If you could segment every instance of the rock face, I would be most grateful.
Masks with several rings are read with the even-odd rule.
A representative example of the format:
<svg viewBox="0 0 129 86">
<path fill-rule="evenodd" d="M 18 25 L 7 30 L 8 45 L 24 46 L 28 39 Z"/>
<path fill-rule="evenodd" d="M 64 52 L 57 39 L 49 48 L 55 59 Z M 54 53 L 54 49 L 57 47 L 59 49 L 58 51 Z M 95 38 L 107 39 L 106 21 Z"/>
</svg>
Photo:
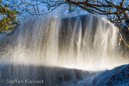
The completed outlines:
<svg viewBox="0 0 129 86">
<path fill-rule="evenodd" d="M 126 21 L 122 24 L 118 25 L 115 25 L 119 28 L 119 32 L 121 35 L 121 36 L 120 35 L 119 38 L 119 43 L 121 51 L 121 53 L 123 56 L 128 58 L 129 54 L 128 55 L 129 47 L 126 45 L 129 45 L 129 19 L 125 20 Z M 121 39 L 121 37 L 122 36 L 122 37 L 124 40 L 123 42 Z"/>
<path fill-rule="evenodd" d="M 127 41 L 128 38 L 129 40 L 129 19 L 125 20 L 125 21 L 122 26 L 121 31 L 121 32 L 123 36 L 123 38 L 124 36 Z M 127 39 L 126 39 L 126 38 L 127 38 Z"/>
<path fill-rule="evenodd" d="M 93 82 L 93 86 L 129 86 L 129 65 L 122 65 L 124 66 L 120 66 L 115 68 L 111 70 L 107 70 L 96 77 L 94 78 Z"/>
<path fill-rule="evenodd" d="M 129 28 L 129 19 L 128 18 L 125 22 L 127 27 L 128 26 Z"/>
</svg>

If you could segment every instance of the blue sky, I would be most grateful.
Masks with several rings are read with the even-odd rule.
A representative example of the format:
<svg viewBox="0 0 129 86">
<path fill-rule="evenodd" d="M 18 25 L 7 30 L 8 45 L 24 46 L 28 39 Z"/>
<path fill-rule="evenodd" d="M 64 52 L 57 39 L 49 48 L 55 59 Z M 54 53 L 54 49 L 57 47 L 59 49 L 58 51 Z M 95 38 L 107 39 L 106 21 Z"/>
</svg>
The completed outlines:
<svg viewBox="0 0 129 86">
<path fill-rule="evenodd" d="M 78 7 L 73 6 L 73 7 L 71 8 L 75 10 L 73 12 L 69 12 L 69 8 L 68 4 L 64 4 L 58 7 L 53 11 L 51 12 L 52 8 L 53 9 L 55 8 L 53 7 L 49 10 L 50 6 L 47 4 L 41 3 L 42 1 L 47 2 L 52 5 L 57 4 L 54 2 L 59 1 L 60 1 L 60 3 L 66 0 L 3 0 L 3 4 L 7 4 L 9 7 L 9 8 L 14 10 L 15 9 L 21 12 L 22 14 L 19 16 L 17 17 L 21 19 L 21 20 L 25 18 L 23 17 L 29 16 L 33 14 L 37 15 L 36 14 L 36 13 L 39 14 L 45 14 L 49 12 L 50 11 L 53 15 L 63 14 L 62 15 L 63 17 L 66 16 L 64 17 L 69 16 L 76 16 L 81 15 L 88 14 L 88 12 L 84 10 L 82 10 Z M 121 2 L 123 0 L 109 0 L 111 1 L 115 4 L 117 4 Z M 125 0 L 125 2 L 129 4 L 129 0 Z M 98 0 L 103 2 L 105 1 L 103 0 Z M 0 19 L 2 19 L 2 17 L 0 14 Z M 80 0 L 81 1 L 86 1 L 84 0 Z M 35 5 L 35 8 L 32 6 Z M 74 0 L 74 1 L 78 1 L 78 0 Z M 113 10 L 112 8 L 111 10 Z M 39 16 L 38 14 L 37 16 Z"/>
</svg>

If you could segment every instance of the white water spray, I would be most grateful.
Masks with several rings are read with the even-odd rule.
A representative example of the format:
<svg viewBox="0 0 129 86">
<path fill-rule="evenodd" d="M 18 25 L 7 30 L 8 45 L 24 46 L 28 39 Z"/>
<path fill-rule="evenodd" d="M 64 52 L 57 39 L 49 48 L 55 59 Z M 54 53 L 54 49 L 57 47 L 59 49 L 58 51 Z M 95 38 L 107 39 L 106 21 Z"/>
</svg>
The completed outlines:
<svg viewBox="0 0 129 86">
<path fill-rule="evenodd" d="M 85 15 L 87 16 L 83 16 L 63 19 L 58 18 L 54 18 L 50 16 L 42 16 L 44 17 L 39 19 L 31 18 L 33 19 L 28 18 L 24 20 L 18 28 L 10 35 L 8 39 L 6 38 L 5 42 L 7 46 L 4 47 L 5 53 L 2 52 L 0 62 L 1 64 L 1 79 L 8 79 L 6 78 L 13 79 L 17 78 L 20 79 L 28 79 L 26 78 L 35 79 L 44 79 L 46 84 L 44 85 L 47 86 L 58 86 L 56 80 L 56 75 L 54 74 L 58 69 L 54 68 L 57 67 L 69 69 L 78 69 L 91 71 L 107 69 L 110 69 L 119 65 L 127 63 L 119 53 L 120 53 L 118 43 L 118 37 L 117 28 L 112 24 L 108 21 L 106 19 L 91 15 Z M 82 86 L 86 85 L 79 82 L 78 83 L 77 85 L 73 84 L 73 86 Z M 81 73 L 81 77 L 86 78 L 85 73 Z M 72 79 L 76 80 L 75 76 L 72 76 Z M 66 85 L 58 85 L 61 86 L 68 86 L 68 82 Z M 24 83 L 24 85 L 22 84 L 21 86 L 29 85 Z M 51 67 L 49 68 L 45 68 L 43 67 Z M 71 73 L 74 74 L 74 71 Z"/>
</svg>

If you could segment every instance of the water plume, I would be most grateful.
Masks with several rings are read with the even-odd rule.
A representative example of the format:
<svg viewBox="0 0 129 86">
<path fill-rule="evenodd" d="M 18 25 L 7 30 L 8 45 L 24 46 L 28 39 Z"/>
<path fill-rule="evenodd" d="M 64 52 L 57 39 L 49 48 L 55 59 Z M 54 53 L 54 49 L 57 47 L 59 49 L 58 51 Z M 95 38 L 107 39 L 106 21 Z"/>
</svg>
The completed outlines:
<svg viewBox="0 0 129 86">
<path fill-rule="evenodd" d="M 104 18 L 100 18 L 100 17 L 93 15 L 84 15 L 76 17 L 66 18 L 62 19 L 60 18 L 56 18 L 49 15 L 50 16 L 44 16 L 41 18 L 27 18 L 8 36 L 6 36 L 4 41 L 2 42 L 6 45 L 1 45 L 1 46 L 3 50 L 1 54 L 1 60 L 0 58 L 1 67 L 0 65 L 1 73 L 1 79 L 22 79 L 20 80 L 27 79 L 43 79 L 45 83 L 45 86 L 78 86 L 85 86 L 87 85 L 82 83 L 82 82 L 89 79 L 88 77 L 92 78 L 91 81 L 93 78 L 91 77 L 96 75 L 96 73 L 92 72 L 91 71 L 92 74 L 85 72 L 87 73 L 80 71 L 79 74 L 77 70 L 83 70 L 92 71 L 99 70 L 110 69 L 119 65 L 127 63 L 128 61 L 121 56 L 118 44 L 118 36 L 117 29 L 114 25 Z M 68 82 L 63 85 L 60 81 L 61 80 L 74 80 L 78 83 L 71 83 L 72 85 Z M 29 85 L 24 83 L 19 86 L 29 86 L 30 84 Z M 65 74 L 68 78 L 60 78 L 63 77 L 64 77 Z M 76 70 L 69 70 L 71 69 L 78 69 Z M 63 76 L 60 74 L 63 73 Z M 81 84 L 80 82 L 79 80 L 81 80 Z M 59 73 L 56 72 L 59 71 Z M 65 71 L 64 73 L 62 72 Z"/>
</svg>

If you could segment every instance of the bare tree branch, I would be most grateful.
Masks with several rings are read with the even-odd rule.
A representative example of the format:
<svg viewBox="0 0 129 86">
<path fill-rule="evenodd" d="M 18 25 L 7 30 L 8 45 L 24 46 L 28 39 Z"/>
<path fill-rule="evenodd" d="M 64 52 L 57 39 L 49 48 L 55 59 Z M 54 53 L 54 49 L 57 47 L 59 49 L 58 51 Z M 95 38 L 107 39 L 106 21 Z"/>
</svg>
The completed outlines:
<svg viewBox="0 0 129 86">
<path fill-rule="evenodd" d="M 70 12 L 76 11 L 75 7 L 76 8 L 81 8 L 81 9 L 86 11 L 90 13 L 104 15 L 106 15 L 108 19 L 112 22 L 117 23 L 121 23 L 123 19 L 124 20 L 129 18 L 129 2 L 126 1 L 128 0 L 121 0 L 121 2 L 116 2 L 119 0 L 115 0 L 115 4 L 112 0 L 32 0 L 34 1 L 31 1 L 35 3 L 31 3 L 27 1 L 25 1 L 21 2 L 17 7 L 21 7 L 19 6 L 24 5 L 27 7 L 21 10 L 24 11 L 24 10 L 30 14 L 34 16 L 43 15 L 51 12 L 55 9 L 56 9 L 62 5 L 67 5 L 67 9 L 69 7 Z M 39 9 L 39 5 L 41 7 L 42 4 L 42 8 Z M 48 8 L 44 8 L 45 5 Z M 12 2 L 10 2 L 14 4 L 16 3 Z"/>
<path fill-rule="evenodd" d="M 99 3 L 100 4 L 92 3 L 90 2 L 92 1 L 86 1 L 88 0 L 84 1 L 77 1 L 79 2 L 76 1 L 66 0 L 67 2 L 67 3 L 71 4 L 76 5 L 81 8 L 89 12 L 90 13 L 98 14 L 103 15 L 111 15 L 114 17 L 111 17 L 113 18 L 109 20 L 113 20 L 112 19 L 115 17 L 117 17 L 117 21 L 115 20 L 112 22 L 118 23 L 122 23 L 123 18 L 124 19 L 128 19 L 129 17 L 129 16 L 126 11 L 129 11 L 129 8 L 128 8 L 124 6 L 123 5 L 125 1 L 126 0 L 122 0 L 122 2 L 120 4 L 116 5 L 110 1 L 106 0 L 103 0 L 107 3 L 105 3 L 98 1 L 94 1 Z M 106 10 L 104 9 L 103 11 L 102 7 L 105 8 L 118 9 L 115 11 L 116 10 L 112 11 Z M 125 15 L 123 17 L 119 15 Z M 114 15 L 115 15 L 117 16 L 113 16 Z"/>
</svg>

